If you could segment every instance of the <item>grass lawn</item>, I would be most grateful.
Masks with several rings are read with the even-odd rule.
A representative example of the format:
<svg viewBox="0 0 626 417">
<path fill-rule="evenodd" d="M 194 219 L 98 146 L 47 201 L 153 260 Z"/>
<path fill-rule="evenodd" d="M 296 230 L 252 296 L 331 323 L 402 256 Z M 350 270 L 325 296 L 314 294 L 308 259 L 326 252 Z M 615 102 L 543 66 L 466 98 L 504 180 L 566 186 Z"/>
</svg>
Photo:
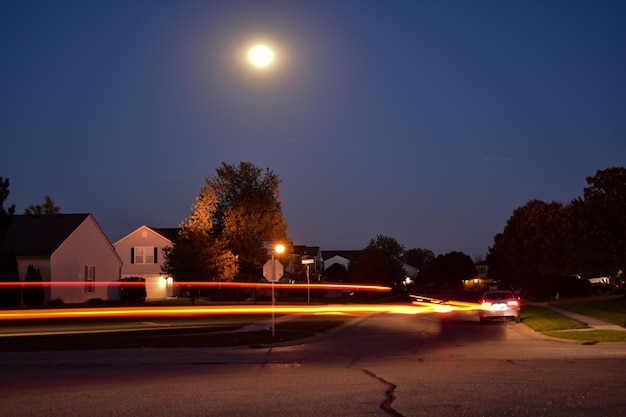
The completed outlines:
<svg viewBox="0 0 626 417">
<path fill-rule="evenodd" d="M 199 348 L 214 347 L 247 346 L 254 348 L 265 345 L 286 342 L 310 337 L 345 323 L 351 316 L 326 315 L 322 316 L 303 316 L 276 323 L 273 336 L 270 328 L 248 331 L 233 331 L 241 326 L 224 327 L 216 332 L 216 328 L 187 330 L 159 331 L 128 333 L 121 332 L 89 334 L 72 334 L 45 336 L 34 336 L 6 338 L 0 346 L 0 352 L 60 351 L 69 350 L 121 349 L 130 348 Z"/>
<path fill-rule="evenodd" d="M 566 317 L 547 309 L 531 305 L 525 305 L 522 309 L 522 317 L 523 323 L 536 331 L 552 337 L 596 343 L 597 342 L 626 342 L 626 331 L 612 330 L 583 330 L 588 327 L 583 323 Z M 567 309 L 592 317 L 624 326 L 626 325 L 626 301 L 622 295 L 613 297 L 569 300 L 552 303 L 560 308 Z"/>
<path fill-rule="evenodd" d="M 566 300 L 551 303 L 555 306 L 572 311 L 625 327 L 626 327 L 626 298 L 622 295 L 614 296 L 589 299 L 579 299 L 570 301 Z"/>
</svg>

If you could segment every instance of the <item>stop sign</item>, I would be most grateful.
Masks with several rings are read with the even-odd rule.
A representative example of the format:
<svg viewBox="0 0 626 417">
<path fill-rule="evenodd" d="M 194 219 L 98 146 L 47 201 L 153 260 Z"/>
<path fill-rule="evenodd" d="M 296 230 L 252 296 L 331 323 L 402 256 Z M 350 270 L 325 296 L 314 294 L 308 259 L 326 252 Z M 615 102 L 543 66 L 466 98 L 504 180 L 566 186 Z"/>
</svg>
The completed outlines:
<svg viewBox="0 0 626 417">
<path fill-rule="evenodd" d="M 263 269 L 263 276 L 270 282 L 274 281 L 274 282 L 279 280 L 283 277 L 284 273 L 284 268 L 282 264 L 276 259 L 272 260 L 269 260 L 264 264 Z M 274 277 L 273 274 L 272 261 L 274 265 Z"/>
</svg>

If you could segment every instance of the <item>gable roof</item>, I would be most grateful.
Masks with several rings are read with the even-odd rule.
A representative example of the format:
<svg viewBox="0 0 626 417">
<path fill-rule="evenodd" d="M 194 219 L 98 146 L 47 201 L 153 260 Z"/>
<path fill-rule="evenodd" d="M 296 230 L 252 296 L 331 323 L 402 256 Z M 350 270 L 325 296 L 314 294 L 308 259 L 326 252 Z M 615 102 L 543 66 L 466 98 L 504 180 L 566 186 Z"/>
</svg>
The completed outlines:
<svg viewBox="0 0 626 417">
<path fill-rule="evenodd" d="M 322 250 L 322 259 L 325 260 L 329 259 L 335 256 L 339 256 L 350 261 L 353 261 L 359 257 L 362 251 L 363 250 L 334 250 L 332 251 Z"/>
<path fill-rule="evenodd" d="M 146 226 L 155 232 L 159 234 L 170 241 L 174 243 L 178 240 L 178 236 L 179 232 L 183 229 L 179 228 L 157 228 L 149 226 Z"/>
<path fill-rule="evenodd" d="M 91 214 L 65 214 L 47 215 L 15 215 L 5 237 L 0 244 L 0 249 L 13 251 L 17 257 L 22 256 L 45 257 L 51 256 L 54 252 L 85 220 Z"/>
<path fill-rule="evenodd" d="M 317 257 L 318 254 L 320 249 L 319 246 L 310 247 L 303 245 L 296 245 L 292 246 L 292 252 L 290 253 L 297 255 L 313 257 Z"/>
<path fill-rule="evenodd" d="M 113 244 L 116 247 L 122 243 L 125 240 L 131 237 L 139 231 L 143 229 L 145 231 L 146 229 L 151 232 L 156 234 L 161 237 L 173 243 L 175 243 L 178 239 L 178 234 L 182 228 L 158 228 L 149 226 L 144 224 L 123 237 Z"/>
</svg>

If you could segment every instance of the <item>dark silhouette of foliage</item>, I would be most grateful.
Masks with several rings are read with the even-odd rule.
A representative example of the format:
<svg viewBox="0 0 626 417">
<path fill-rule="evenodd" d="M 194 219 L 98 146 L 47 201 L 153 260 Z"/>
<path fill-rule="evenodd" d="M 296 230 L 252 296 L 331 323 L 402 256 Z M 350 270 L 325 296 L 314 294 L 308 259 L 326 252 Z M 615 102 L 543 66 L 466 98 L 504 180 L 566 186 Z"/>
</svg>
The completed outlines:
<svg viewBox="0 0 626 417">
<path fill-rule="evenodd" d="M 435 284 L 436 287 L 443 288 L 459 288 L 462 280 L 472 278 L 476 274 L 475 265 L 470 256 L 460 252 L 454 251 L 441 255 L 437 256 L 431 264 L 429 269 L 425 272 L 425 279 L 430 282 Z"/>
<path fill-rule="evenodd" d="M 30 204 L 25 210 L 24 215 L 31 215 L 54 214 L 61 214 L 61 207 L 56 206 L 54 202 L 50 196 L 46 195 L 44 198 L 44 202 L 43 205 L 36 205 Z"/>
<path fill-rule="evenodd" d="M 350 271 L 351 281 L 356 282 L 383 285 L 389 285 L 395 288 L 400 287 L 405 275 L 403 257 L 404 251 L 404 247 L 393 238 L 379 234 L 376 239 L 372 239 L 367 247 L 363 250 L 358 258 L 351 264 Z"/>
<path fill-rule="evenodd" d="M 4 179 L 0 176 L 0 241 L 2 240 L 6 233 L 12 221 L 13 216 L 15 211 L 15 205 L 10 206 L 5 210 L 4 204 L 9 194 L 9 186 L 10 182 L 9 179 Z"/>
<path fill-rule="evenodd" d="M 23 289 L 23 301 L 27 306 L 32 308 L 41 306 L 45 300 L 45 295 L 42 278 L 40 270 L 32 265 L 28 265 L 25 281 L 26 284 Z M 38 283 L 40 285 L 31 285 Z"/>
<path fill-rule="evenodd" d="M 626 263 L 626 168 L 607 168 L 586 179 L 588 186 L 584 190 L 584 196 L 573 200 L 569 205 L 553 202 L 549 204 L 535 199 L 515 210 L 502 233 L 497 234 L 487 256 L 490 277 L 499 280 L 501 284 L 522 288 L 528 294 L 534 294 L 538 297 L 553 296 L 557 293 L 563 294 L 583 294 L 588 291 L 586 282 L 573 280 L 574 276 L 592 277 L 597 276 L 610 276 L 620 282 Z"/>
<path fill-rule="evenodd" d="M 403 259 L 406 264 L 419 268 L 423 268 L 430 264 L 435 259 L 435 255 L 433 251 L 427 249 L 417 248 L 412 248 L 404 252 Z"/>
<path fill-rule="evenodd" d="M 325 280 L 332 282 L 348 282 L 349 278 L 348 270 L 342 265 L 338 263 L 333 263 L 330 267 L 326 268 L 325 273 Z"/>
<path fill-rule="evenodd" d="M 15 283 L 15 286 L 7 287 L 0 287 L 0 308 L 9 308 L 17 306 L 20 301 L 21 290 L 17 284 L 20 282 L 17 261 L 14 253 L 8 250 L 0 250 L 0 282 L 9 283 Z M 15 205 L 9 206 L 6 210 L 4 204 L 9 194 L 9 179 L 4 179 L 0 176 L 0 244 L 12 222 L 15 209 Z"/>
<path fill-rule="evenodd" d="M 8 251 L 0 252 L 0 282 L 5 283 L 14 283 L 14 286 L 0 287 L 0 308 L 12 308 L 19 305 L 21 296 L 21 288 L 17 261 L 14 253 Z"/>
</svg>

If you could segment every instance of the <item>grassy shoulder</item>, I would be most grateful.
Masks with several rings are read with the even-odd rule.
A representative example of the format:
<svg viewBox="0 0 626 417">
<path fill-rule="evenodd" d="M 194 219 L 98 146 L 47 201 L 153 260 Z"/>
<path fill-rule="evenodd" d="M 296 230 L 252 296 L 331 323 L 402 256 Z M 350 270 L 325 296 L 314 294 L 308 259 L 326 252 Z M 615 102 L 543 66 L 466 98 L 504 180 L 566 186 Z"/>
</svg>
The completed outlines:
<svg viewBox="0 0 626 417">
<path fill-rule="evenodd" d="M 177 348 L 195 348 L 248 346 L 252 348 L 281 343 L 307 338 L 326 331 L 343 324 L 353 317 L 328 315 L 326 316 L 307 316 L 297 317 L 284 321 L 276 321 L 273 336 L 271 328 L 260 326 L 258 330 L 242 331 L 238 330 L 239 326 L 230 328 L 226 327 L 218 329 L 213 328 L 188 330 L 131 332 L 118 332 L 87 334 L 70 334 L 46 336 L 7 337 L 0 346 L 0 352 L 66 351 L 71 350 L 122 349 Z"/>
<path fill-rule="evenodd" d="M 522 309 L 522 319 L 524 324 L 536 331 L 552 337 L 595 343 L 600 342 L 626 342 L 626 331 L 612 330 L 588 330 L 585 324 L 541 307 L 532 305 L 525 305 Z M 617 324 L 626 323 L 626 302 L 622 296 L 602 299 L 581 299 L 554 303 L 556 306 Z"/>
<path fill-rule="evenodd" d="M 565 309 L 625 327 L 626 327 L 626 299 L 624 295 L 618 295 L 616 296 L 603 297 L 588 299 L 564 300 L 551 303 L 555 306 Z"/>
</svg>

